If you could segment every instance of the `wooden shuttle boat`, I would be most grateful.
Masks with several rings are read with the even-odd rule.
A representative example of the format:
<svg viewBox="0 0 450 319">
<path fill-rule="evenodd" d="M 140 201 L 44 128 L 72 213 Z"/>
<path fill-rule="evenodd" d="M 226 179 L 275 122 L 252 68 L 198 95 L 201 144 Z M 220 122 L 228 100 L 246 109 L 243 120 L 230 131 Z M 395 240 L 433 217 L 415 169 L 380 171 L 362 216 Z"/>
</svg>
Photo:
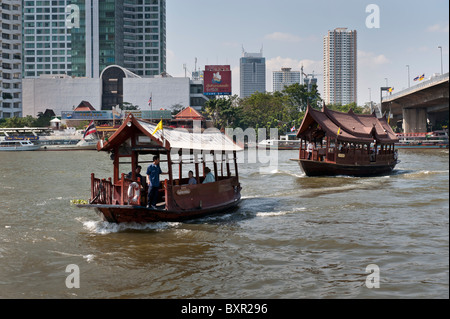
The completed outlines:
<svg viewBox="0 0 450 319">
<path fill-rule="evenodd" d="M 331 176 L 336 175 L 361 176 L 371 176 L 390 174 L 398 162 L 398 154 L 394 144 L 399 141 L 385 118 L 377 118 L 375 114 L 367 115 L 356 114 L 351 110 L 347 113 L 338 112 L 330 110 L 324 105 L 322 111 L 315 110 L 308 106 L 307 112 L 297 135 L 301 140 L 299 155 L 299 159 L 295 159 L 307 176 Z M 312 143 L 312 151 L 307 146 Z"/>
<path fill-rule="evenodd" d="M 162 221 L 183 221 L 226 211 L 238 205 L 241 199 L 241 186 L 239 182 L 237 159 L 237 152 L 243 150 L 230 139 L 216 130 L 190 133 L 183 129 L 167 129 L 157 130 L 157 125 L 136 119 L 130 114 L 119 129 L 111 137 L 108 141 L 99 141 L 97 150 L 111 153 L 114 169 L 114 179 L 100 179 L 91 174 L 91 197 L 88 204 L 76 206 L 84 208 L 94 208 L 106 221 L 116 223 L 131 222 L 144 223 Z M 152 163 L 154 154 L 160 156 L 162 172 L 157 208 L 147 208 L 147 194 L 148 186 L 146 182 L 142 183 L 136 173 L 137 166 L 142 165 L 142 177 L 146 180 L 147 165 Z M 215 177 L 215 182 L 203 184 L 206 166 L 210 168 Z M 193 171 L 196 185 L 188 185 L 188 170 Z M 131 171 L 131 176 L 120 173 L 124 164 L 127 172 Z"/>
</svg>

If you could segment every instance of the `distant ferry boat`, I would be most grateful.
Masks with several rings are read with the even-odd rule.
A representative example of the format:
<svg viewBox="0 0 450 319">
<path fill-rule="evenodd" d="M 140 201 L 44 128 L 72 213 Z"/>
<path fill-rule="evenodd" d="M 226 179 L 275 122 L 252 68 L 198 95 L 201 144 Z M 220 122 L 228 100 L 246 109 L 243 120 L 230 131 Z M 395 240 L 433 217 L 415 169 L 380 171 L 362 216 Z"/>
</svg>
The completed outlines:
<svg viewBox="0 0 450 319">
<path fill-rule="evenodd" d="M 3 140 L 1 141 L 0 142 L 0 151 L 31 151 L 36 150 L 40 148 L 40 145 L 36 145 L 31 142 L 32 141 L 26 140 Z"/>
<path fill-rule="evenodd" d="M 361 177 L 366 176 L 373 176 L 389 174 L 399 162 L 397 151 L 394 146 L 398 139 L 385 118 L 378 119 L 375 114 L 367 115 L 356 114 L 351 110 L 347 113 L 332 111 L 324 105 L 322 111 L 315 110 L 308 106 L 307 111 L 297 135 L 301 140 L 299 158 L 295 159 L 307 176 L 329 176 L 344 175 Z"/>
<path fill-rule="evenodd" d="M 448 149 L 449 147 L 448 130 L 440 130 L 432 132 L 424 133 L 398 133 L 396 134 L 399 140 L 399 142 L 395 144 L 396 148 L 401 149 Z"/>
<path fill-rule="evenodd" d="M 260 142 L 257 146 L 259 148 L 273 149 L 284 150 L 289 150 L 296 149 L 296 150 L 300 148 L 300 139 L 297 138 L 297 134 L 295 131 L 294 133 L 290 133 L 284 136 L 281 136 L 279 140 L 271 139 L 267 139 Z"/>
</svg>

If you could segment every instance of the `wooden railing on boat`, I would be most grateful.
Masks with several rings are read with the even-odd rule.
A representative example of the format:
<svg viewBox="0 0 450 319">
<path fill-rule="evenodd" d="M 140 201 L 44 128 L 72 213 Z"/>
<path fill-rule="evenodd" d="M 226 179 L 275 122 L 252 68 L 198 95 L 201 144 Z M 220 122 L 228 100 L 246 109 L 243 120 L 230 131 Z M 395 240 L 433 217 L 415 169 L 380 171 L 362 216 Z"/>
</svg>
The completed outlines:
<svg viewBox="0 0 450 319">
<path fill-rule="evenodd" d="M 116 205 L 127 205 L 129 200 L 128 195 L 128 189 L 130 185 L 133 181 L 129 179 L 125 178 L 125 174 L 122 174 L 122 176 L 118 183 L 114 185 L 111 180 L 111 178 L 105 179 L 100 179 L 96 178 L 92 172 L 91 177 L 91 196 L 90 203 L 93 204 Z M 141 199 L 139 199 L 138 205 L 142 204 L 141 203 Z"/>
<path fill-rule="evenodd" d="M 327 147 L 317 148 L 312 151 L 311 161 L 321 161 L 334 162 L 338 164 L 358 163 L 359 164 L 369 164 L 372 162 L 390 162 L 394 161 L 394 152 L 393 148 L 389 148 L 385 149 L 377 150 L 377 154 L 366 148 L 345 148 L 340 151 L 336 151 L 334 147 L 329 148 L 327 152 Z M 308 151 L 302 148 L 300 151 L 300 159 L 308 159 Z"/>
<path fill-rule="evenodd" d="M 206 206 L 210 200 L 214 202 L 215 198 L 213 194 L 220 194 L 219 198 L 226 197 L 225 190 L 229 191 L 239 186 L 238 178 L 234 176 L 219 176 L 216 179 L 216 183 L 207 185 L 202 184 L 204 177 L 199 177 L 199 184 L 195 185 L 188 185 L 188 179 L 174 180 L 174 185 L 170 186 L 167 180 L 162 181 L 160 190 L 159 199 L 167 203 L 166 199 L 170 198 L 169 202 L 173 205 L 172 200 L 177 201 L 178 190 L 182 189 L 189 188 L 193 195 L 203 201 Z M 122 174 L 121 179 L 114 185 L 111 178 L 105 179 L 96 178 L 92 172 L 91 177 L 91 193 L 90 204 L 103 205 L 129 205 L 128 189 L 134 181 L 125 177 L 125 174 Z M 141 187 L 140 197 L 137 203 L 132 204 L 138 206 L 145 206 L 147 203 L 147 187 Z M 192 209 L 192 204 L 190 200 L 182 205 L 186 209 Z M 227 194 L 231 201 L 234 194 Z M 212 192 L 208 189 L 213 189 L 217 188 L 216 193 Z"/>
</svg>

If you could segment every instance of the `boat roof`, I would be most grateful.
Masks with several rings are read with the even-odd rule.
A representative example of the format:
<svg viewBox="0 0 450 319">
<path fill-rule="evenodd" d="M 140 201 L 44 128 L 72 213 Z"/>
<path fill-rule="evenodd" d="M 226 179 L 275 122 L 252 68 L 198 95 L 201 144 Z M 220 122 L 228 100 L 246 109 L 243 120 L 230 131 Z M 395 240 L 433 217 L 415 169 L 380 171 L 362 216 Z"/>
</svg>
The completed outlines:
<svg viewBox="0 0 450 319">
<path fill-rule="evenodd" d="M 339 112 L 330 110 L 324 105 L 322 110 L 316 110 L 308 105 L 307 112 L 297 133 L 297 137 L 308 139 L 312 132 L 315 128 L 313 124 L 317 123 L 318 129 L 325 132 L 330 137 L 335 138 L 339 141 L 355 143 L 372 143 L 374 139 L 383 144 L 395 143 L 399 140 L 388 123 L 385 117 L 379 118 L 373 113 L 368 115 L 356 114 L 351 110 L 347 113 Z"/>
<path fill-rule="evenodd" d="M 107 141 L 100 141 L 97 147 L 98 151 L 109 151 L 126 143 L 129 138 L 136 135 L 138 141 L 143 136 L 147 136 L 147 142 L 143 142 L 143 145 L 137 145 L 142 151 L 156 149 L 164 149 L 168 151 L 179 150 L 229 152 L 244 150 L 234 143 L 233 140 L 216 129 L 208 129 L 202 132 L 190 132 L 185 129 L 175 128 L 177 129 L 165 128 L 154 133 L 158 125 L 135 118 L 132 114 L 129 114 L 121 126 Z"/>
</svg>

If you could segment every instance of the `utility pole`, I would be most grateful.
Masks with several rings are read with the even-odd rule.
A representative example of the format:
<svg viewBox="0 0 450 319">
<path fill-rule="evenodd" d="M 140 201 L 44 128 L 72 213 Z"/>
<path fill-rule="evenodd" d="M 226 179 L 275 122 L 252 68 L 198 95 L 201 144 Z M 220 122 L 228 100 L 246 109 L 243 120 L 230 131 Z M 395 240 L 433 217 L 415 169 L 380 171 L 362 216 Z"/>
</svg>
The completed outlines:
<svg viewBox="0 0 450 319">
<path fill-rule="evenodd" d="M 408 88 L 410 88 L 410 69 L 409 65 L 406 65 L 406 66 L 408 70 Z"/>
</svg>

